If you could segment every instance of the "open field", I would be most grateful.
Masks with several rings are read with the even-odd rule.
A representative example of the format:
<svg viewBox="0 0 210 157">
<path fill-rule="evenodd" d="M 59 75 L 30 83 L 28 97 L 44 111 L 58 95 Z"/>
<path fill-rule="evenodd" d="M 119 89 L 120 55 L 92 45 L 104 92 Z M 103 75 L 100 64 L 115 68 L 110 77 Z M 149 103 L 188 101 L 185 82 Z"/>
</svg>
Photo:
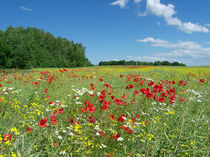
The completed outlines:
<svg viewBox="0 0 210 157">
<path fill-rule="evenodd" d="M 209 105 L 210 75 L 210 67 L 139 67 L 117 66 L 115 67 L 99 67 L 64 69 L 37 69 L 21 71 L 21 70 L 0 70 L 0 157 L 7 156 L 18 157 L 53 156 L 130 156 L 134 157 L 163 156 L 209 156 L 208 147 L 209 141 L 208 136 L 209 126 L 208 115 L 210 115 Z"/>
</svg>

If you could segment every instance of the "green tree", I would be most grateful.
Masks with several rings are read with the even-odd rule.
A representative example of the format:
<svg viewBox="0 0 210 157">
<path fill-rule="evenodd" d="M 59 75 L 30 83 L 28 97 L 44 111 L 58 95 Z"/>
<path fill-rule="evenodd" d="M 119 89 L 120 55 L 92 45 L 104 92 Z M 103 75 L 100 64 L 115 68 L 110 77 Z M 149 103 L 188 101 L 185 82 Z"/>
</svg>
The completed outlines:
<svg viewBox="0 0 210 157">
<path fill-rule="evenodd" d="M 10 48 L 4 40 L 0 37 L 0 67 L 3 68 L 10 68 L 11 66 L 11 58 L 10 60 L 11 53 Z"/>
</svg>

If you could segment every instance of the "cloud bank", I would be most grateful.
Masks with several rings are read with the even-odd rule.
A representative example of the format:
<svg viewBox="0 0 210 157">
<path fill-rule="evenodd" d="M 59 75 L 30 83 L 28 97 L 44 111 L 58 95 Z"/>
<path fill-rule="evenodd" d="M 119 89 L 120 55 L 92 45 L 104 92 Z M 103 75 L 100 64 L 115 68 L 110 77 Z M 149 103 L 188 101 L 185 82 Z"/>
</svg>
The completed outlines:
<svg viewBox="0 0 210 157">
<path fill-rule="evenodd" d="M 148 43 L 153 47 L 160 47 L 168 50 L 165 51 L 167 52 L 155 53 L 151 55 L 138 57 L 139 56 L 133 57 L 135 56 L 127 56 L 128 59 L 134 60 L 147 61 L 151 62 L 158 61 L 169 61 L 173 62 L 176 61 L 184 63 L 188 65 L 209 65 L 210 57 L 210 47 L 204 47 L 201 45 L 195 42 L 191 41 L 179 41 L 175 43 L 170 42 L 166 40 L 158 39 L 156 39 L 152 37 L 148 37 L 143 39 L 138 39 L 137 42 L 144 43 Z"/>
<path fill-rule="evenodd" d="M 172 26 L 176 26 L 178 29 L 187 33 L 199 32 L 208 33 L 209 31 L 209 29 L 204 26 L 198 25 L 200 24 L 195 24 L 191 22 L 183 22 L 178 18 L 174 15 L 176 15 L 175 6 L 172 4 L 170 4 L 166 5 L 160 2 L 160 0 L 146 0 L 146 7 L 144 12 L 143 13 L 139 12 L 138 13 L 139 16 L 145 16 L 149 14 L 155 15 L 155 16 L 159 17 L 164 18 L 164 19 L 168 25 Z M 118 5 L 122 8 L 126 8 L 125 7 L 129 1 L 130 0 L 117 0 L 111 3 L 113 5 Z M 143 0 L 134 0 L 135 3 L 139 3 Z"/>
</svg>

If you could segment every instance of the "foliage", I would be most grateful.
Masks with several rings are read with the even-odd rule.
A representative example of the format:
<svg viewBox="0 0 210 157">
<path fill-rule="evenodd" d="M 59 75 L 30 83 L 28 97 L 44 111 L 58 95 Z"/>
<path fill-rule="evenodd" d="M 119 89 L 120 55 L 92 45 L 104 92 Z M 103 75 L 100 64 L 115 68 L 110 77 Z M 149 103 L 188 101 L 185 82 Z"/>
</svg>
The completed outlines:
<svg viewBox="0 0 210 157">
<path fill-rule="evenodd" d="M 101 61 L 99 64 L 99 66 L 103 66 L 118 65 L 141 65 L 158 66 L 164 65 L 165 66 L 186 66 L 185 64 L 176 62 L 171 63 L 167 61 L 156 61 L 153 63 L 154 62 L 149 62 L 133 61 L 124 61 L 126 60 L 115 61 L 111 60 L 113 61 Z"/>
<path fill-rule="evenodd" d="M 79 67 L 90 66 L 91 64 L 85 56 L 85 49 L 81 43 L 75 43 L 66 39 L 58 37 L 55 37 L 50 33 L 40 29 L 27 27 L 25 30 L 23 27 L 12 28 L 10 25 L 5 32 L 0 31 L 1 46 L 4 50 L 3 52 L 6 58 L 5 62 L 0 62 L 0 66 L 8 68 L 31 68 L 54 67 Z M 5 52 L 4 51 L 10 52 L 7 50 L 10 49 L 11 55 Z M 2 46 L 6 46 L 4 49 Z"/>
</svg>

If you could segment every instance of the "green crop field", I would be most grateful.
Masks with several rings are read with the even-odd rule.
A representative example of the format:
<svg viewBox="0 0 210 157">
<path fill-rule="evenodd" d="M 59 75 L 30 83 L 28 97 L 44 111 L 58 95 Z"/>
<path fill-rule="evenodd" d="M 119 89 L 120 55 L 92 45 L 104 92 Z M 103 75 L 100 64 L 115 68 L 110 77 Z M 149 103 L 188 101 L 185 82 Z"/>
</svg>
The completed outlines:
<svg viewBox="0 0 210 157">
<path fill-rule="evenodd" d="M 113 67 L 97 67 L 65 69 L 36 69 L 21 71 L 23 70 L 0 70 L 0 157 L 8 156 L 17 157 L 32 157 L 41 156 L 45 157 L 62 156 L 94 156 L 111 157 L 126 156 L 139 157 L 162 156 L 208 156 L 209 134 L 209 126 L 208 115 L 210 115 L 209 104 L 209 91 L 210 67 L 153 67 L 146 66 L 142 67 L 130 66 L 117 66 Z"/>
</svg>

